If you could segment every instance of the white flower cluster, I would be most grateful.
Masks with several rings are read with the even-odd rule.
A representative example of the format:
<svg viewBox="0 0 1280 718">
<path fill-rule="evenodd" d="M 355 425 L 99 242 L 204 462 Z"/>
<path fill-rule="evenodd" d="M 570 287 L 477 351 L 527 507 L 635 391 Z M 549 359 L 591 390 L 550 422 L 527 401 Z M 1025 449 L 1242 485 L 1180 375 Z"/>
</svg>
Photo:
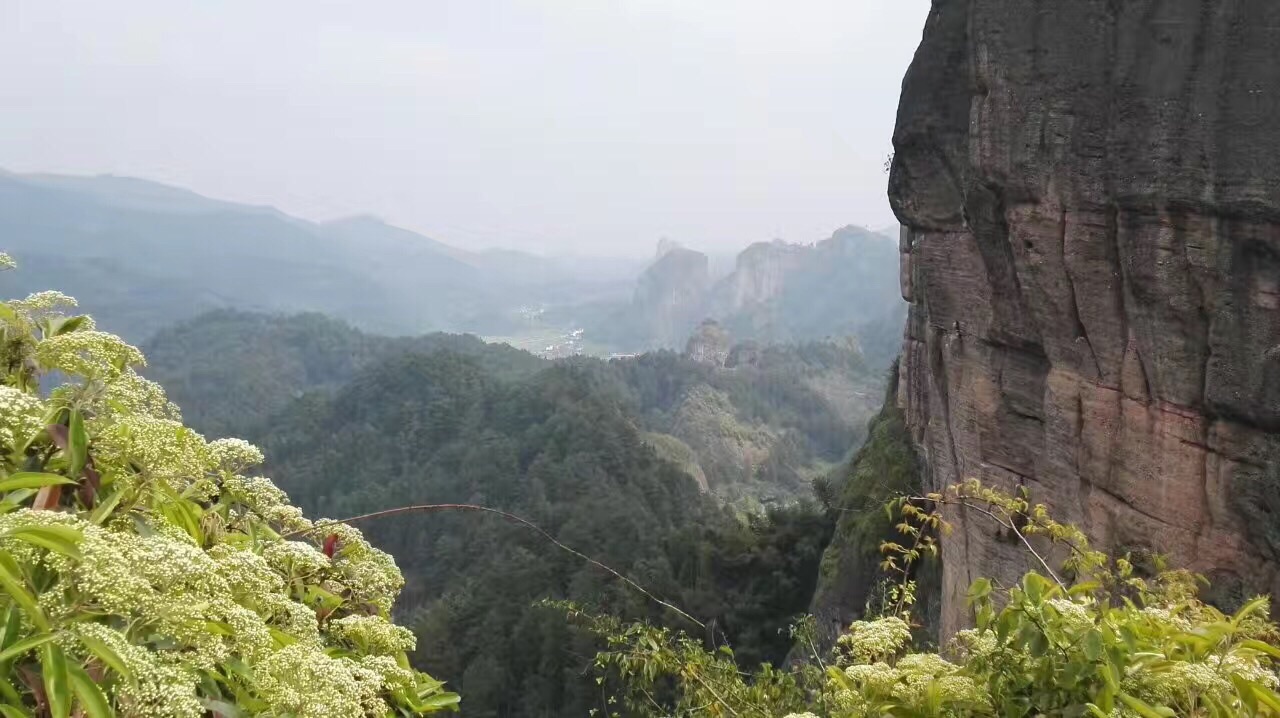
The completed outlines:
<svg viewBox="0 0 1280 718">
<path fill-rule="evenodd" d="M 334 658 L 301 645 L 292 645 L 279 650 L 255 666 L 254 677 L 262 696 L 275 708 L 277 715 L 288 715 L 300 718 L 347 718 L 353 716 L 383 716 L 390 712 L 381 695 L 388 684 L 400 684 L 412 679 L 410 674 L 391 661 L 382 661 L 370 656 L 359 662 L 343 658 Z"/>
<path fill-rule="evenodd" d="M 336 718 L 384 714 L 387 708 L 380 697 L 391 684 L 412 683 L 412 674 L 399 666 L 393 657 L 414 647 L 413 633 L 378 616 L 352 615 L 333 620 L 322 635 L 314 610 L 288 596 L 288 571 L 327 569 L 329 559 L 312 546 L 298 542 L 277 541 L 266 544 L 262 555 L 223 544 L 207 552 L 158 532 L 146 536 L 127 530 L 104 529 L 63 512 L 21 510 L 0 516 L 0 533 L 26 527 L 59 526 L 81 532 L 80 561 L 71 560 L 14 539 L 0 539 L 0 545 L 22 563 L 41 563 L 61 574 L 60 590 L 42 594 L 40 603 L 51 620 L 72 619 L 57 612 L 67 608 L 66 593 L 74 594 L 97 612 L 176 644 L 180 651 L 153 651 L 131 643 L 125 635 L 104 625 L 76 620 L 73 629 L 114 647 L 137 678 L 118 700 L 140 718 L 192 718 L 205 715 L 196 698 L 200 674 L 235 656 L 255 662 L 255 690 L 274 707 L 274 714 Z M 330 658 L 323 648 L 331 642 L 345 643 L 365 654 L 362 659 Z M 271 630 L 292 636 L 295 643 L 277 648 Z"/>
<path fill-rule="evenodd" d="M 43 428 L 41 419 L 44 413 L 44 406 L 39 399 L 19 390 L 5 386 L 0 386 L 0 451 L 13 450 Z"/>
<path fill-rule="evenodd" d="M 159 386 L 132 369 L 143 364 L 141 352 L 114 336 L 94 330 L 91 320 L 45 325 L 65 332 L 44 338 L 32 315 L 47 313 L 53 320 L 75 301 L 57 292 L 42 292 L 6 305 L 12 310 L 0 361 L 11 373 L 0 377 L 0 478 L 20 468 L 23 457 L 14 457 L 13 447 L 39 435 L 50 407 L 67 408 L 86 419 L 90 457 L 104 482 L 90 498 L 65 490 L 56 511 L 21 508 L 0 515 L 0 548 L 25 572 L 40 572 L 40 591 L 19 608 L 24 633 L 47 621 L 68 658 L 115 671 L 121 665 L 129 678 L 104 682 L 116 714 L 133 718 L 204 718 L 214 673 L 236 683 L 236 693 L 251 697 L 253 715 L 305 718 L 376 718 L 406 710 L 400 691 L 436 690 L 404 665 L 416 641 L 410 631 L 389 622 L 390 608 L 405 580 L 390 556 L 372 547 L 356 529 L 339 523 L 315 528 L 269 479 L 239 474 L 264 460 L 260 449 L 234 438 L 210 442 L 181 423 L 180 414 Z M 40 398 L 40 374 L 55 371 L 79 379 Z M 109 667 L 93 657 L 97 645 L 121 658 Z M 49 550 L 74 539 L 76 551 Z M 55 457 L 58 451 L 50 437 L 42 447 Z M 0 252 L 0 269 L 13 266 L 10 258 Z M 334 549 L 332 557 L 316 546 L 323 541 Z M 0 594 L 0 607 L 20 604 Z M 21 538 L 43 535 L 45 543 Z"/>
<path fill-rule="evenodd" d="M 94 330 L 69 332 L 44 339 L 37 345 L 35 354 L 37 362 L 46 371 L 57 370 L 73 376 L 89 378 L 111 378 L 117 376 L 129 367 L 143 365 L 144 359 L 140 351 L 114 335 Z"/>
<path fill-rule="evenodd" d="M 1086 605 L 1064 598 L 1052 598 L 1045 603 L 1060 617 L 1069 630 L 1077 633 L 1085 631 L 1093 627 L 1094 621 Z"/>
<path fill-rule="evenodd" d="M 898 617 L 886 617 L 871 621 L 858 621 L 853 623 L 846 632 L 837 639 L 837 651 L 847 662 L 868 663 L 895 655 L 911 641 L 911 631 L 907 623 Z"/>
<path fill-rule="evenodd" d="M 262 555 L 265 561 L 280 574 L 290 577 L 308 576 L 317 574 L 330 568 L 330 559 L 312 544 L 299 541 L 280 541 L 269 545 L 263 550 Z"/>
<path fill-rule="evenodd" d="M 910 715 L 935 715 L 928 711 L 928 706 L 961 706 L 980 709 L 978 713 L 985 714 L 990 701 L 984 689 L 973 679 L 962 674 L 962 669 L 935 654 L 912 653 L 904 656 L 894 665 L 881 662 L 853 665 L 844 669 L 844 676 L 854 688 L 838 692 L 834 700 L 844 714 L 856 716 L 881 716 L 880 706 L 886 703 L 912 708 Z"/>
<path fill-rule="evenodd" d="M 8 303 L 14 310 L 29 316 L 43 313 L 54 312 L 77 307 L 78 303 L 75 299 L 59 291 L 49 290 L 31 294 L 23 300 L 13 300 Z"/>
<path fill-rule="evenodd" d="M 339 549 L 333 560 L 333 567 L 342 576 L 342 581 L 350 591 L 353 600 L 375 605 L 383 614 L 389 614 L 395 599 L 404 585 L 404 578 L 391 555 L 372 546 L 363 537 L 359 530 L 344 524 L 336 524 L 322 528 L 322 533 L 335 535 Z"/>
<path fill-rule="evenodd" d="M 177 421 L 138 414 L 95 421 L 90 428 L 95 434 L 95 447 L 100 458 L 112 464 L 125 465 L 132 464 L 142 468 L 146 475 L 167 480 L 173 487 L 181 489 L 206 476 L 212 466 L 206 442 L 200 435 Z"/>
<path fill-rule="evenodd" d="M 226 478 L 221 485 L 222 491 L 227 497 L 244 506 L 246 510 L 289 531 L 306 531 L 312 527 L 311 522 L 304 517 L 302 511 L 289 503 L 287 495 L 269 479 L 264 477 L 246 477 L 234 475 Z"/>
<path fill-rule="evenodd" d="M 413 650 L 416 645 L 416 639 L 412 632 L 404 627 L 395 625 L 380 616 L 351 615 L 330 622 L 328 628 L 331 635 L 338 639 L 346 641 L 370 654 L 390 656 Z"/>
<path fill-rule="evenodd" d="M 104 391 L 103 413 L 107 415 L 146 415 L 154 418 L 180 421 L 181 417 L 177 407 L 169 401 L 160 385 L 139 375 L 131 368 L 129 368 L 105 384 Z"/>
<path fill-rule="evenodd" d="M 0 270 L 6 270 L 13 269 L 17 267 L 16 263 L 9 254 L 0 251 Z"/>
<path fill-rule="evenodd" d="M 208 714 L 197 696 L 198 677 L 178 660 L 165 652 L 149 650 L 132 642 L 123 634 L 103 624 L 92 622 L 78 622 L 69 628 L 74 635 L 86 637 L 106 645 L 121 659 L 131 674 L 131 681 L 121 681 L 117 699 L 123 715 L 145 718 L 202 718 Z"/>
<path fill-rule="evenodd" d="M 262 464 L 265 458 L 261 450 L 249 442 L 236 438 L 224 438 L 209 442 L 208 448 L 211 458 L 220 470 L 232 473 L 239 473 L 255 466 Z"/>
</svg>

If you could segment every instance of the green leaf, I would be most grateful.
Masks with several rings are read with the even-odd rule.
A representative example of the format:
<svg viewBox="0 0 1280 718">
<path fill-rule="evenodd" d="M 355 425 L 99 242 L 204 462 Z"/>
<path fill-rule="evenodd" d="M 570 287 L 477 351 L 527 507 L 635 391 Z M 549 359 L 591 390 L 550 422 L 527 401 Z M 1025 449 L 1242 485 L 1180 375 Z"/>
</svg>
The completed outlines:
<svg viewBox="0 0 1280 718">
<path fill-rule="evenodd" d="M 15 605 L 11 604 L 5 608 L 3 624 L 0 628 L 0 650 L 7 648 L 18 640 L 18 638 L 21 633 L 21 616 Z"/>
<path fill-rule="evenodd" d="M 57 645 L 50 641 L 41 646 L 41 672 L 50 715 L 50 718 L 69 718 L 72 699 L 72 693 L 69 683 L 68 667 L 65 655 Z"/>
<path fill-rule="evenodd" d="M 38 628 L 45 631 L 49 630 L 49 622 L 39 607 L 34 596 L 27 590 L 25 581 L 22 577 L 21 570 L 15 560 L 6 552 L 0 550 L 0 585 L 15 603 L 22 608 L 31 622 Z"/>
<path fill-rule="evenodd" d="M 33 649 L 41 646 L 53 640 L 56 635 L 52 633 L 42 633 L 17 642 L 0 652 L 0 662 L 4 662 L 17 657 Z"/>
<path fill-rule="evenodd" d="M 428 711 L 439 710 L 460 704 L 461 699 L 460 695 L 453 693 L 440 693 L 423 699 L 420 705 Z"/>
<path fill-rule="evenodd" d="M 101 526 L 110 517 L 121 500 L 124 492 L 118 488 L 95 506 L 90 516 L 90 521 Z"/>
<path fill-rule="evenodd" d="M 1158 708 L 1151 705 L 1137 698 L 1126 693 L 1121 693 L 1117 696 L 1124 704 L 1144 718 L 1176 718 L 1176 713 L 1170 709 L 1162 706 Z"/>
<path fill-rule="evenodd" d="M 1280 696 L 1273 691 L 1266 687 L 1257 683 L 1252 683 L 1253 690 L 1253 694 L 1257 701 L 1261 702 L 1268 706 L 1276 713 L 1280 713 Z"/>
<path fill-rule="evenodd" d="M 80 329 L 84 326 L 88 319 L 88 315 L 77 315 L 79 316 L 68 317 L 60 321 L 54 328 L 52 335 L 56 336 L 73 332 Z"/>
<path fill-rule="evenodd" d="M 1101 659 L 1104 653 L 1102 633 L 1097 630 L 1093 629 L 1086 634 L 1083 640 L 1083 650 L 1086 657 L 1091 661 L 1097 661 Z"/>
<path fill-rule="evenodd" d="M 1240 642 L 1240 646 L 1254 650 L 1265 654 L 1276 659 L 1280 659 L 1280 648 L 1271 645 L 1255 639 L 1247 639 Z"/>
<path fill-rule="evenodd" d="M 971 604 L 990 595 L 992 591 L 992 584 L 989 578 L 978 578 L 971 585 L 968 594 L 968 599 Z"/>
<path fill-rule="evenodd" d="M 87 718 L 113 718 L 115 713 L 106 697 L 97 684 L 79 664 L 71 663 L 66 666 L 72 688 L 77 699 Z"/>
<path fill-rule="evenodd" d="M 96 658 L 101 661 L 104 665 L 126 680 L 132 680 L 132 674 L 125 663 L 114 649 L 96 637 L 81 634 L 77 636 L 82 645 Z"/>
<path fill-rule="evenodd" d="M 20 489 L 40 488 L 55 485 L 75 485 L 77 482 L 64 476 L 49 473 L 33 472 L 20 472 L 15 473 L 4 479 L 0 479 L 0 492 L 7 492 Z"/>
<path fill-rule="evenodd" d="M 0 715 L 2 715 L 6 718 L 32 718 L 32 714 L 15 706 L 0 704 Z"/>
<path fill-rule="evenodd" d="M 1257 712 L 1257 697 L 1253 690 L 1254 684 L 1236 673 L 1232 673 L 1229 678 L 1236 689 L 1238 695 L 1246 708 L 1253 714 Z"/>
<path fill-rule="evenodd" d="M 205 621 L 207 631 L 216 635 L 231 636 L 235 636 L 235 629 L 228 623 L 217 621 Z"/>
<path fill-rule="evenodd" d="M 201 704 L 217 718 L 242 718 L 245 714 L 235 705 L 222 701 L 214 700 L 206 698 L 201 698 Z"/>
<path fill-rule="evenodd" d="M 184 530 L 198 545 L 202 545 L 204 541 L 204 533 L 201 527 L 202 510 L 195 502 L 183 497 L 167 486 L 162 486 L 155 497 L 154 504 L 161 514 L 172 524 Z"/>
<path fill-rule="evenodd" d="M 298 638 L 290 634 L 275 628 L 268 628 L 277 648 L 281 648 L 298 643 Z"/>
<path fill-rule="evenodd" d="M 70 467 L 69 474 L 74 477 L 79 477 L 88 459 L 88 436 L 84 425 L 83 414 L 78 409 L 71 412 L 69 428 L 69 453 Z"/>
<path fill-rule="evenodd" d="M 1022 584 L 1024 592 L 1029 601 L 1033 604 L 1038 605 L 1042 602 L 1045 588 L 1048 582 L 1045 578 L 1034 572 L 1029 572 L 1024 576 Z"/>
<path fill-rule="evenodd" d="M 83 534 L 79 531 L 68 526 L 52 525 L 44 526 L 26 526 L 13 529 L 0 534 L 0 538 L 12 538 L 29 543 L 77 560 L 82 557 L 76 545 L 83 539 Z"/>
</svg>

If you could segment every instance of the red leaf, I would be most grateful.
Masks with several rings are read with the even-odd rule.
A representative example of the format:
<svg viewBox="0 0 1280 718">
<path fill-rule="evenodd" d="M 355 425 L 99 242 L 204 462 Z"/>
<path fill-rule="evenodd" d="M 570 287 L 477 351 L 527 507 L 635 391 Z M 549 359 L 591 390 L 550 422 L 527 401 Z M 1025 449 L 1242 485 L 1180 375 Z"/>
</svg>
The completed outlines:
<svg viewBox="0 0 1280 718">
<path fill-rule="evenodd" d="M 37 510 L 53 510 L 57 508 L 61 497 L 61 491 L 62 487 L 58 485 L 52 486 L 45 486 L 40 489 L 32 505 L 32 509 Z"/>
<path fill-rule="evenodd" d="M 100 475 L 92 465 L 87 465 L 82 472 L 82 478 L 80 482 L 79 495 L 82 501 L 87 508 L 92 508 L 95 502 L 96 495 L 100 487 L 101 481 Z"/>
<path fill-rule="evenodd" d="M 325 555 L 331 558 L 333 557 L 336 551 L 338 543 L 338 536 L 335 534 L 331 534 L 326 537 L 323 546 L 323 551 Z"/>
</svg>

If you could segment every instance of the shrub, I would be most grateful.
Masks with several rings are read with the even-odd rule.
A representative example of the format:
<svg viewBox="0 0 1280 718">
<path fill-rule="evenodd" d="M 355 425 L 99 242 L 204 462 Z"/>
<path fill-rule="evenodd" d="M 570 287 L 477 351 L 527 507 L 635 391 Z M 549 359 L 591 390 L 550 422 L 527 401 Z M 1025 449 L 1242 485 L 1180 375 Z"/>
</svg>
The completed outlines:
<svg viewBox="0 0 1280 718">
<path fill-rule="evenodd" d="M 459 699 L 431 677 L 411 669 L 405 653 L 414 647 L 413 634 L 390 621 L 390 609 L 404 580 L 391 557 L 373 547 L 352 527 L 308 521 L 268 479 L 247 474 L 264 457 L 255 447 L 235 439 L 208 442 L 186 426 L 159 386 L 138 374 L 142 353 L 113 335 L 96 331 L 90 317 L 65 315 L 75 301 L 54 291 L 0 304 L 0 636 L 0 713 L 4 716 L 183 718 L 262 716 L 321 718 L 425 714 L 453 707 Z M 0 267 L 13 264 L 0 254 Z"/>
<path fill-rule="evenodd" d="M 1268 620 L 1269 599 L 1256 598 L 1229 616 L 1197 598 L 1200 577 L 1159 565 L 1151 578 L 1140 578 L 1129 560 L 1093 551 L 1082 531 L 1052 519 L 1045 507 L 971 481 L 942 493 L 895 500 L 903 543 L 885 542 L 885 569 L 896 580 L 879 617 L 853 623 L 827 658 L 813 654 L 809 663 L 781 671 L 768 667 L 751 676 L 736 671 L 729 648 L 710 649 L 687 636 L 641 624 L 624 625 L 607 618 L 585 617 L 586 625 L 609 640 L 609 648 L 597 657 L 601 683 L 613 690 L 616 714 L 654 716 L 732 716 L 736 718 L 868 718 L 886 716 L 921 718 L 980 716 L 1218 717 L 1279 715 L 1277 627 Z M 974 582 L 969 594 L 974 628 L 957 633 L 938 653 L 911 646 L 914 591 L 909 565 L 935 552 L 937 530 L 946 530 L 941 511 L 945 506 L 964 506 L 1017 536 L 1041 570 L 1028 572 L 1018 585 L 1001 589 L 985 578 Z M 1069 557 L 1055 570 L 1045 557 L 1056 549 Z"/>
</svg>

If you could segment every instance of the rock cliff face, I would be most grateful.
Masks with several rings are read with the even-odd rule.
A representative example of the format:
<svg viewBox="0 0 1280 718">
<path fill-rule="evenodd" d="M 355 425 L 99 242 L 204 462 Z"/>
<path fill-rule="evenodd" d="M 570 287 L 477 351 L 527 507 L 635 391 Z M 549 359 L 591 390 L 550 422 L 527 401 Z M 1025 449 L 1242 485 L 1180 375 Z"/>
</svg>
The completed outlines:
<svg viewBox="0 0 1280 718">
<path fill-rule="evenodd" d="M 734 272 L 721 281 L 717 289 L 720 314 L 726 315 L 775 300 L 782 295 L 786 287 L 788 276 L 793 273 L 802 265 L 807 248 L 802 245 L 789 244 L 780 240 L 771 242 L 760 242 L 750 245 L 737 256 Z"/>
<path fill-rule="evenodd" d="M 661 255 L 640 277 L 632 301 L 632 316 L 643 324 L 644 332 L 660 346 L 673 346 L 686 337 L 690 329 L 700 318 L 700 310 L 710 286 L 708 259 L 705 254 L 681 248 L 673 248 Z"/>
<path fill-rule="evenodd" d="M 938 487 L 969 477 L 1006 485 L 1024 484 L 1063 517 L 1081 523 L 1104 548 L 1156 548 L 1208 575 L 1223 602 L 1247 592 L 1280 590 L 1280 145 L 1280 61 L 1280 4 L 1272 0 L 935 0 L 919 50 L 903 84 L 889 196 L 902 224 L 902 289 L 910 304 L 898 399 L 927 466 L 926 482 Z M 964 588 L 979 574 L 1010 580 L 1026 566 L 1022 554 L 979 520 L 956 516 L 961 528 L 944 544 L 944 635 L 962 624 Z"/>
</svg>

